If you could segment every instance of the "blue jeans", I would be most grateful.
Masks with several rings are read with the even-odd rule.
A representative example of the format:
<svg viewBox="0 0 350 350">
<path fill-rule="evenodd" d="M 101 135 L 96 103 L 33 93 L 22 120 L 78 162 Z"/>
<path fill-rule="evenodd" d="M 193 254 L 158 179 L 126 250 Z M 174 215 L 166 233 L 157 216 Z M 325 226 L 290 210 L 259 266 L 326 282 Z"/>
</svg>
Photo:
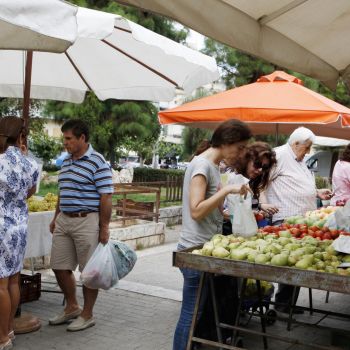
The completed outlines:
<svg viewBox="0 0 350 350">
<path fill-rule="evenodd" d="M 183 294 L 183 298 L 180 316 L 177 324 L 174 336 L 173 346 L 173 350 L 186 350 L 193 315 L 200 281 L 201 272 L 196 270 L 185 268 L 180 269 L 184 277 Z"/>
</svg>

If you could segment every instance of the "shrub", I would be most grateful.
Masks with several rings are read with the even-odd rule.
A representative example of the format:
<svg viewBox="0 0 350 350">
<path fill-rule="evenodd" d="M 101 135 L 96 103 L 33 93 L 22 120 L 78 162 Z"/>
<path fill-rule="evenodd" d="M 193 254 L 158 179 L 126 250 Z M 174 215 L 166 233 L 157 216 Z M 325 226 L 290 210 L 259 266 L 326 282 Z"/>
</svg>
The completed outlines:
<svg viewBox="0 0 350 350">
<path fill-rule="evenodd" d="M 140 168 L 136 168 L 135 167 L 134 172 L 133 182 L 147 182 L 166 181 L 168 176 L 170 176 L 183 177 L 184 174 L 184 170 L 164 169 Z"/>
</svg>

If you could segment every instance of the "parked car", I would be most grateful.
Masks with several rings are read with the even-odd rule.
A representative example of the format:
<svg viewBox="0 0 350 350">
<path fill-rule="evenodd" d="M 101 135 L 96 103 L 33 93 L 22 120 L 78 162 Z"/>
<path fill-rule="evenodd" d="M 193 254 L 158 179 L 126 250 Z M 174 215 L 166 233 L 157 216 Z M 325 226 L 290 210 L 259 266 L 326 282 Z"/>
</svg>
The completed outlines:
<svg viewBox="0 0 350 350">
<path fill-rule="evenodd" d="M 336 161 L 337 161 L 339 154 L 338 152 L 324 151 L 319 151 L 311 155 L 307 156 L 306 163 L 308 167 L 311 171 L 315 173 L 315 175 L 323 177 L 331 178 L 334 166 Z"/>
</svg>

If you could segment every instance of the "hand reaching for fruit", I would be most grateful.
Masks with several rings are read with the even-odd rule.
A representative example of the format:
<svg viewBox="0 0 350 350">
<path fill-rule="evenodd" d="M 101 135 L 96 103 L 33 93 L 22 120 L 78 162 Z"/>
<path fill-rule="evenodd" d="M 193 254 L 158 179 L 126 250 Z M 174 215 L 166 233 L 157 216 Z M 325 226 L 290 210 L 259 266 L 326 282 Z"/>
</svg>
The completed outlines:
<svg viewBox="0 0 350 350">
<path fill-rule="evenodd" d="M 318 189 L 317 192 L 317 196 L 322 200 L 329 200 L 333 195 L 332 191 L 328 189 Z"/>
<path fill-rule="evenodd" d="M 271 204 L 270 204 L 264 203 L 266 204 L 260 204 L 261 209 L 269 215 L 271 216 L 277 213 L 279 210 L 278 208 Z"/>
</svg>

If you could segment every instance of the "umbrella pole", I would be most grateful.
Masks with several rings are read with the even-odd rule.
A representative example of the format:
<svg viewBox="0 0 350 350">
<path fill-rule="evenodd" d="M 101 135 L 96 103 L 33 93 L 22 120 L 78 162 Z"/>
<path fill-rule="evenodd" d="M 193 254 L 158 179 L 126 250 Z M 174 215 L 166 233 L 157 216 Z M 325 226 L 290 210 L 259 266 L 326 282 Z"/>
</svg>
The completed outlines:
<svg viewBox="0 0 350 350">
<path fill-rule="evenodd" d="M 275 144 L 276 148 L 278 146 L 279 136 L 279 124 L 276 124 L 275 137 Z"/>
<path fill-rule="evenodd" d="M 25 74 L 24 90 L 23 101 L 23 109 L 22 116 L 24 120 L 24 125 L 27 131 L 28 131 L 29 127 L 29 117 L 30 95 L 31 82 L 32 70 L 32 65 L 33 51 L 27 51 L 26 59 Z"/>
</svg>

